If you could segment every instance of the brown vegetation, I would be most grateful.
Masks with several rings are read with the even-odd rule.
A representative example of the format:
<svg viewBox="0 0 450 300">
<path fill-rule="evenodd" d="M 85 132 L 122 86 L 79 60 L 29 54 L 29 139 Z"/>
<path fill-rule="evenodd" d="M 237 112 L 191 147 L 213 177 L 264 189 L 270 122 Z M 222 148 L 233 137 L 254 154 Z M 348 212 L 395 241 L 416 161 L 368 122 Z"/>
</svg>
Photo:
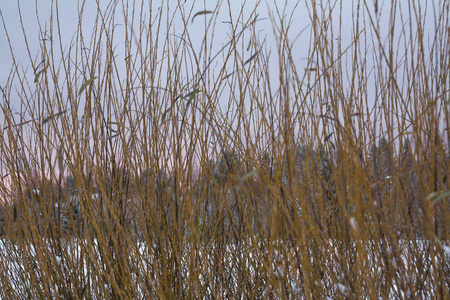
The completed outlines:
<svg viewBox="0 0 450 300">
<path fill-rule="evenodd" d="M 449 34 L 449 2 L 440 1 L 431 45 L 423 34 L 421 0 L 394 5 L 386 12 L 370 1 L 361 1 L 354 12 L 352 42 L 345 50 L 338 37 L 342 32 L 331 25 L 340 2 L 324 7 L 315 1 L 307 1 L 311 23 L 307 68 L 301 70 L 291 56 L 293 49 L 289 23 L 297 15 L 279 11 L 270 16 L 277 41 L 275 58 L 265 51 L 267 45 L 256 30 L 259 6 L 230 22 L 230 41 L 217 51 L 212 49 L 217 11 L 227 9 L 221 1 L 215 11 L 193 11 L 150 10 L 150 21 L 137 13 L 142 9 L 134 6 L 124 9 L 125 57 L 116 54 L 114 10 L 123 11 L 112 2 L 105 12 L 99 9 L 91 39 L 88 43 L 80 25 L 69 48 L 58 44 L 57 32 L 41 30 L 40 64 L 30 61 L 34 74 L 22 72 L 15 61 L 1 101 L 3 134 L 0 138 L 1 196 L 0 297 L 5 299 L 52 298 L 76 299 L 205 298 L 345 299 L 400 298 L 444 298 L 450 293 L 449 247 L 450 213 L 448 185 L 449 167 Z M 380 15 L 391 13 L 390 23 L 394 29 L 395 17 L 409 18 L 399 34 L 393 29 L 382 35 Z M 205 21 L 205 35 L 199 51 L 192 44 L 189 23 Z M 164 24 L 166 13 L 182 14 L 186 30 L 177 35 L 160 33 L 172 31 L 171 23 Z M 19 96 L 23 107 L 19 120 L 9 104 Z M 370 102 L 368 84 L 375 85 L 375 103 Z M 399 58 L 398 39 L 406 49 L 402 62 Z M 269 62 L 276 59 L 279 70 L 269 70 Z M 132 18 L 140 18 L 141 27 L 132 27 Z M 366 69 L 369 59 L 374 61 L 374 69 Z M 225 111 L 220 101 L 230 99 Z M 276 86 L 270 72 L 278 74 Z M 179 8 L 191 5 L 180 0 Z"/>
</svg>

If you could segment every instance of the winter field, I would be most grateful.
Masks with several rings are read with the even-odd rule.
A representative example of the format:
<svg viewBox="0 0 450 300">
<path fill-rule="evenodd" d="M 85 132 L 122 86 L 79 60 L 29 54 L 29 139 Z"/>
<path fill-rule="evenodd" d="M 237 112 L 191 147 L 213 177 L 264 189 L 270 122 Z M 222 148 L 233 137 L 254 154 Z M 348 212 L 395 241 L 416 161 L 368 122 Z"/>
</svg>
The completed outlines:
<svg viewBox="0 0 450 300">
<path fill-rule="evenodd" d="M 69 5 L 53 1 L 48 10 L 36 9 L 36 31 L 29 32 L 25 22 L 13 27 L 0 5 L 1 27 L 12 58 L 6 81 L 1 83 L 0 185 L 0 299 L 449 299 L 450 291 L 450 130 L 450 3 L 446 1 L 325 1 L 243 2 L 238 5 L 222 1 L 106 1 L 99 3 L 79 0 L 75 8 L 78 15 L 72 32 L 63 12 Z M 18 34 L 27 42 L 21 48 L 14 42 Z M 17 10 L 19 22 L 27 21 L 23 10 Z"/>
<path fill-rule="evenodd" d="M 311 267 L 323 265 L 315 270 L 322 272 L 319 279 L 307 283 L 308 288 L 325 299 L 348 298 L 355 297 L 356 292 L 365 299 L 381 298 L 400 299 L 408 298 L 431 299 L 437 294 L 439 286 L 434 285 L 439 281 L 437 267 L 449 268 L 441 259 L 449 260 L 450 248 L 446 248 L 443 255 L 439 249 L 433 249 L 429 242 L 421 241 L 400 241 L 398 245 L 392 246 L 379 241 L 354 241 L 351 246 L 345 249 L 338 241 L 321 241 L 320 251 L 310 246 L 303 250 L 298 247 L 287 249 L 276 242 L 271 245 L 261 243 L 253 246 L 250 240 L 246 243 L 227 245 L 223 250 L 205 245 L 193 249 L 185 245 L 181 251 L 183 257 L 180 262 L 182 296 L 188 298 L 196 298 L 200 295 L 206 298 L 213 298 L 218 295 L 240 295 L 245 298 L 277 298 L 281 295 L 291 298 L 299 298 L 305 288 L 304 273 L 294 266 L 300 263 L 309 263 Z M 6 251 L 11 255 L 3 261 L 7 273 L 1 275 L 8 278 L 9 288 L 17 299 L 27 299 L 31 293 L 54 299 L 71 297 L 67 290 L 79 290 L 78 298 L 82 298 L 86 295 L 93 299 L 111 298 L 112 288 L 102 275 L 107 272 L 107 266 L 102 264 L 102 257 L 109 249 L 103 249 L 97 241 L 83 241 L 74 239 L 63 242 L 63 246 L 68 252 L 60 255 L 52 253 L 52 241 L 47 241 L 47 246 L 39 251 L 31 244 L 23 250 L 7 241 L 2 242 L 2 253 Z M 134 299 L 155 298 L 161 297 L 161 273 L 157 268 L 164 268 L 164 260 L 161 256 L 161 250 L 167 255 L 171 250 L 166 248 L 162 249 L 156 244 L 150 246 L 142 242 L 130 247 L 128 265 L 130 276 L 127 280 L 132 288 L 127 296 Z M 366 267 L 362 270 L 358 270 L 348 263 L 355 259 Z M 94 266 L 84 254 L 91 252 L 98 265 Z M 49 279 L 42 279 L 50 267 L 53 274 Z M 307 256 L 305 262 L 298 262 L 299 252 Z M 365 257 L 358 256 L 358 250 L 363 246 Z M 223 269 L 218 273 L 215 267 L 219 261 Z M 371 276 L 363 280 L 358 279 L 365 276 L 369 269 Z M 240 281 L 245 277 L 245 285 Z M 30 267 L 34 273 L 29 273 Z M 391 271 L 393 276 L 387 276 Z M 380 277 L 385 278 L 381 283 Z"/>
</svg>

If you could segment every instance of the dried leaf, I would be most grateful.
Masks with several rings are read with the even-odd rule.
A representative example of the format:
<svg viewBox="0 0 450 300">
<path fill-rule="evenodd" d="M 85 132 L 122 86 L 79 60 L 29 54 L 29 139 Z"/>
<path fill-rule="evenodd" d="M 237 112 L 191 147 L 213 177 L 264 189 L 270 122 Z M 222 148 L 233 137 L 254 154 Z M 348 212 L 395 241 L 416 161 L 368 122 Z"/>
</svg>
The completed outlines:
<svg viewBox="0 0 450 300">
<path fill-rule="evenodd" d="M 257 173 L 257 169 L 255 169 L 251 171 L 243 176 L 238 184 L 237 189 L 238 190 L 240 190 L 245 181 L 251 177 L 255 174 Z"/>
<path fill-rule="evenodd" d="M 331 137 L 334 133 L 335 132 L 332 132 L 326 136 L 324 141 L 327 142 Z"/>
<path fill-rule="evenodd" d="M 325 115 L 321 115 L 318 117 L 320 117 L 332 120 L 332 121 L 336 121 L 333 117 Z"/>
<path fill-rule="evenodd" d="M 194 18 L 196 18 L 197 16 L 209 14 L 213 13 L 213 11 L 207 10 L 202 10 L 204 11 L 200 11 L 196 13 L 193 17 L 191 21 L 192 24 L 194 20 Z"/>
<path fill-rule="evenodd" d="M 185 96 L 186 97 L 184 98 L 189 97 L 187 103 L 188 106 L 192 100 L 193 100 L 195 96 L 200 90 L 198 89 L 194 89 L 194 90 Z"/>
<path fill-rule="evenodd" d="M 111 140 L 116 137 L 120 135 L 120 133 L 117 133 L 113 135 L 108 138 L 108 140 Z"/>
<path fill-rule="evenodd" d="M 59 116 L 60 115 L 67 112 L 68 111 L 66 108 L 66 110 L 59 112 L 55 114 L 49 116 L 44 119 L 42 124 L 44 124 L 51 120 L 52 119 Z"/>
<path fill-rule="evenodd" d="M 163 121 L 165 119 L 167 114 L 169 113 L 172 108 L 172 107 L 168 108 L 163 114 Z"/>
<path fill-rule="evenodd" d="M 244 66 L 250 62 L 255 58 L 256 58 L 256 57 L 259 53 L 259 51 L 257 52 L 244 62 Z"/>
<path fill-rule="evenodd" d="M 434 192 L 428 195 L 428 197 L 426 198 L 428 201 L 432 200 L 432 203 L 433 205 L 450 196 L 450 191 L 444 191 L 446 192 L 438 191 L 436 192 Z"/>
<path fill-rule="evenodd" d="M 63 152 L 64 148 L 62 142 L 60 146 L 58 149 L 57 156 L 58 162 L 58 166 L 60 173 L 63 173 L 65 169 L 65 167 L 63 159 Z"/>
<path fill-rule="evenodd" d="M 226 76 L 221 79 L 221 80 L 225 80 L 234 74 L 236 72 L 233 72 L 226 75 Z"/>
<path fill-rule="evenodd" d="M 34 79 L 34 83 L 37 83 L 41 74 L 47 69 L 45 68 L 43 69 L 37 73 L 36 74 Z"/>
<path fill-rule="evenodd" d="M 251 47 L 252 43 L 252 39 L 250 39 L 247 47 L 246 50 L 249 51 Z"/>
<path fill-rule="evenodd" d="M 87 86 L 93 83 L 93 82 L 97 77 L 95 76 L 91 78 L 84 83 L 83 84 L 80 88 L 79 93 L 80 94 L 82 93 Z"/>
<path fill-rule="evenodd" d="M 29 123 L 33 121 L 34 120 L 27 120 L 29 121 L 24 121 L 24 122 L 12 125 L 13 128 L 16 127 L 24 125 Z M 2 129 L 4 130 L 8 129 L 10 126 L 6 126 Z"/>
</svg>

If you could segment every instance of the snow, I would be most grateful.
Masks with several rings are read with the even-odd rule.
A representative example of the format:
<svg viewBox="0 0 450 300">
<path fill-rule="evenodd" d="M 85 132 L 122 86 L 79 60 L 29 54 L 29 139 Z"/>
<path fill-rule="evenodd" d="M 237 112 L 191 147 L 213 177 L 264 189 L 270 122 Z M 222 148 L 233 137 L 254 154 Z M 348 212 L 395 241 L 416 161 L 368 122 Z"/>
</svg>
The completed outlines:
<svg viewBox="0 0 450 300">
<path fill-rule="evenodd" d="M 274 270 L 274 274 L 276 278 L 283 278 L 284 276 L 284 272 L 282 267 L 280 266 L 279 266 Z"/>
<path fill-rule="evenodd" d="M 344 294 L 345 294 L 347 288 L 346 287 L 346 286 L 340 283 L 336 283 L 338 284 L 335 284 L 335 288 L 337 289 L 339 293 L 343 295 Z"/>
<path fill-rule="evenodd" d="M 293 293 L 298 294 L 300 291 L 300 286 L 297 284 L 293 282 L 291 284 L 291 288 L 293 292 Z"/>
<path fill-rule="evenodd" d="M 444 247 L 442 247 L 444 251 L 445 254 L 449 256 L 450 256 L 450 247 L 445 245 L 442 246 Z"/>
<path fill-rule="evenodd" d="M 430 275 L 439 264 L 435 263 L 435 257 L 428 257 L 429 252 L 424 250 L 431 245 L 429 241 L 417 240 L 413 242 L 401 241 L 395 248 L 391 246 L 387 248 L 390 264 L 395 270 L 396 275 L 390 285 L 389 297 L 410 297 L 428 298 L 432 289 L 419 293 L 406 289 L 399 288 L 401 282 L 415 282 L 422 274 L 422 268 L 430 268 Z M 237 286 L 239 282 L 238 272 L 242 265 L 247 268 L 249 278 L 259 276 L 260 270 L 264 269 L 261 260 L 261 255 L 259 247 L 239 248 L 233 245 L 229 245 L 224 254 L 224 272 L 229 273 L 230 284 Z M 29 245 L 24 249 L 11 250 L 15 247 L 6 240 L 0 240 L 0 253 L 8 249 L 13 252 L 13 256 L 3 254 L 0 258 L 8 261 L 8 277 L 12 286 L 17 289 L 19 294 L 24 293 L 24 273 L 29 272 L 25 265 L 28 261 L 33 265 L 33 269 L 36 274 L 41 274 L 40 265 L 36 261 L 37 254 L 33 246 Z M 292 249 L 292 253 L 274 249 L 272 253 L 272 271 L 276 280 L 284 280 L 290 289 L 291 296 L 301 297 L 303 289 L 298 276 L 298 269 L 290 267 L 289 263 L 285 265 L 286 259 L 290 259 L 296 249 Z M 332 278 L 331 273 L 325 274 L 323 279 L 313 281 L 314 285 L 327 292 L 324 296 L 333 299 L 340 295 L 346 297 L 352 294 L 347 277 L 339 267 L 334 264 L 332 259 L 333 255 L 330 255 L 330 267 L 337 276 Z M 138 288 L 141 274 L 149 274 L 149 270 L 154 268 L 159 262 L 154 255 L 156 246 L 139 243 L 130 256 L 130 263 Z M 87 241 L 79 240 L 74 240 L 64 246 L 69 247 L 66 253 L 72 256 L 60 255 L 53 256 L 54 268 L 60 268 L 65 274 L 68 266 L 82 264 L 83 276 L 91 276 L 88 270 L 92 266 L 86 261 L 81 263 L 80 258 L 81 249 Z M 202 261 L 208 262 L 206 268 L 214 268 L 214 249 L 209 247 L 199 249 L 198 256 L 203 257 Z M 372 270 L 373 274 L 383 272 L 382 259 L 376 255 L 369 259 L 368 270 Z M 189 267 L 190 260 L 186 257 L 181 260 L 182 266 L 182 282 L 191 282 L 188 278 L 193 275 Z M 196 273 L 200 282 L 203 286 L 209 278 L 204 275 L 211 271 L 205 270 L 205 273 Z M 94 287 L 99 278 L 90 278 L 93 291 L 101 292 L 102 287 Z M 337 244 L 331 240 L 327 242 L 331 252 L 337 251 Z M 445 255 L 449 255 L 450 246 L 442 246 Z M 157 278 L 152 278 L 148 281 L 157 286 Z M 374 246 L 376 242 L 367 242 L 368 249 Z M 19 258 L 18 253 L 26 254 L 26 259 Z M 95 242 L 93 249 L 99 250 L 99 246 Z M 413 259 L 409 256 L 413 249 L 415 251 Z M 189 253 L 189 247 L 181 251 Z M 268 287 L 268 293 L 276 286 Z M 264 252 L 263 256 L 268 257 L 269 252 Z M 53 293 L 58 294 L 58 290 L 56 286 Z M 105 285 L 105 291 L 111 288 Z M 428 277 L 423 284 L 427 284 Z M 414 270 L 406 273 L 405 270 Z M 242 260 L 241 264 L 236 262 Z M 278 248 L 278 244 L 273 246 Z M 97 259 L 101 259 L 99 255 Z"/>
<path fill-rule="evenodd" d="M 351 217 L 350 220 L 350 224 L 352 228 L 353 231 L 357 231 L 358 229 L 358 225 L 356 219 L 353 217 Z"/>
<path fill-rule="evenodd" d="M 391 259 L 391 264 L 394 269 L 397 269 L 397 263 L 395 257 Z"/>
</svg>

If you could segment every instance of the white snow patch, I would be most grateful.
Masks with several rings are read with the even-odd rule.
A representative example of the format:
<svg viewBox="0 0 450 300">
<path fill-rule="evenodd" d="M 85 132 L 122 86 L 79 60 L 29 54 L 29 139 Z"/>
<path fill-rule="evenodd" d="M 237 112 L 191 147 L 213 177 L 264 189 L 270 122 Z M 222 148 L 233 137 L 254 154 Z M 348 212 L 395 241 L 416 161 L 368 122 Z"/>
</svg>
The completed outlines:
<svg viewBox="0 0 450 300">
<path fill-rule="evenodd" d="M 282 267 L 280 266 L 278 266 L 274 272 L 275 277 L 280 278 L 280 277 L 284 277 L 284 271 Z"/>
<path fill-rule="evenodd" d="M 336 283 L 338 284 L 335 284 L 335 288 L 337 289 L 340 294 L 344 294 L 346 290 L 346 286 L 340 283 Z"/>
<path fill-rule="evenodd" d="M 356 231 L 358 230 L 358 225 L 356 219 L 353 217 L 351 217 L 350 220 L 350 224 L 353 230 Z"/>
<path fill-rule="evenodd" d="M 397 270 L 397 265 L 395 257 L 391 259 L 391 264 L 395 270 L 396 268 Z"/>
<path fill-rule="evenodd" d="M 443 245 L 443 249 L 445 253 L 445 254 L 450 256 L 450 247 L 445 245 Z"/>
<path fill-rule="evenodd" d="M 300 292 L 300 286 L 297 284 L 293 282 L 292 281 L 291 285 L 293 293 L 297 294 L 298 293 Z"/>
</svg>

